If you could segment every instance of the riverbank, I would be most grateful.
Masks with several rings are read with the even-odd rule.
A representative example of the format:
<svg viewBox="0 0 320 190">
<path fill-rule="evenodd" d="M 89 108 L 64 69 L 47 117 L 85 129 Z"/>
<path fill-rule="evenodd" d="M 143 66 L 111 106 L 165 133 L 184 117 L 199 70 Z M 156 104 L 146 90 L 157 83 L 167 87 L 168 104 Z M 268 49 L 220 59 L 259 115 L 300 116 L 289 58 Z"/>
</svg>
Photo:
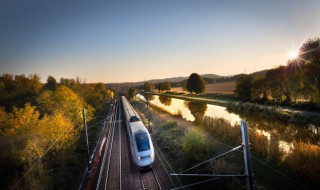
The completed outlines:
<svg viewBox="0 0 320 190">
<path fill-rule="evenodd" d="M 164 93 L 150 92 L 150 94 L 155 95 L 159 95 L 168 97 L 172 98 L 176 98 L 188 101 L 198 102 L 200 103 L 217 105 L 226 107 L 229 110 L 236 113 L 249 113 L 260 116 L 279 119 L 283 121 L 295 123 L 300 124 L 320 124 L 320 112 L 314 112 L 283 107 L 278 106 L 266 105 L 262 105 L 257 103 L 243 102 L 237 101 L 230 95 L 214 94 L 210 95 L 205 94 L 200 96 L 198 95 L 179 93 Z"/>
<path fill-rule="evenodd" d="M 157 108 L 151 110 L 151 116 L 154 129 L 153 137 L 160 146 L 162 151 L 166 154 L 166 156 L 174 166 L 181 166 L 181 159 L 183 156 L 181 145 L 181 140 L 186 132 L 179 132 L 180 130 L 187 131 L 195 128 L 206 136 L 213 145 L 212 152 L 216 155 L 233 147 L 229 145 L 221 142 L 221 141 L 225 142 L 222 137 L 215 136 L 208 132 L 203 128 L 197 126 L 192 122 L 187 121 L 178 116 L 173 116 L 166 113 L 162 110 Z M 279 172 L 278 168 L 272 167 L 260 159 L 253 156 L 252 159 L 254 171 L 254 178 L 256 181 L 256 187 L 260 187 L 263 189 L 303 189 L 305 187 L 297 182 L 298 178 L 287 177 L 286 174 Z M 227 161 L 223 161 L 219 160 L 223 166 L 233 166 L 234 169 L 238 169 L 238 173 L 243 167 L 243 156 L 241 152 L 236 152 L 230 155 L 231 157 L 227 156 Z M 236 170 L 231 170 L 226 167 L 221 167 L 220 173 L 222 171 L 231 173 Z M 144 106 L 140 105 L 140 113 L 146 112 Z M 239 185 L 239 180 L 234 183 Z M 175 123 L 173 127 L 171 123 Z M 182 169 L 178 167 L 177 170 Z M 171 127 L 168 127 L 169 124 Z"/>
</svg>

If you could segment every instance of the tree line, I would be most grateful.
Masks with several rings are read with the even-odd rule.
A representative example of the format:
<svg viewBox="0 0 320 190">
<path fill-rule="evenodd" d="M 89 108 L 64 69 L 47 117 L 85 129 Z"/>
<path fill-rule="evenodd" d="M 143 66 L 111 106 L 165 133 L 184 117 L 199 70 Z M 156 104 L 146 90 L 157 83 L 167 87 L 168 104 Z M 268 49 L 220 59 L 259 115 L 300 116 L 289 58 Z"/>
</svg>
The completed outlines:
<svg viewBox="0 0 320 190">
<path fill-rule="evenodd" d="M 159 91 L 157 92 L 170 91 L 171 89 L 171 83 L 166 81 L 162 82 L 154 84 L 150 82 L 146 82 L 142 85 L 140 86 L 136 89 L 134 86 L 132 86 L 128 89 L 127 94 L 129 98 L 129 99 L 133 99 L 137 94 L 137 89 L 141 91 L 146 92 L 150 92 L 154 90 L 155 88 Z M 200 75 L 196 73 L 192 73 L 189 77 L 185 84 L 183 84 L 185 90 L 189 91 L 191 93 L 195 93 L 197 94 L 205 92 L 205 85 L 206 83 Z M 151 97 L 151 95 L 144 95 L 146 99 Z"/>
<path fill-rule="evenodd" d="M 87 112 L 87 121 L 94 119 L 94 114 L 103 112 L 104 106 L 101 106 L 104 102 L 113 99 L 113 90 L 107 89 L 103 83 L 89 84 L 82 82 L 79 78 L 73 79 L 61 78 L 59 84 L 53 76 L 47 77 L 47 83 L 41 83 L 39 75 L 35 74 L 27 76 L 21 75 L 3 74 L 0 78 L 0 147 L 3 151 L 0 155 L 0 189 L 11 189 L 28 170 L 37 162 L 34 168 L 23 179 L 16 188 L 22 187 L 28 189 L 46 189 L 67 188 L 67 182 L 72 181 L 75 175 L 81 167 L 81 152 L 83 152 L 81 137 L 82 121 L 81 108 L 86 108 Z M 46 154 L 45 158 L 38 162 L 36 161 Z"/>
<path fill-rule="evenodd" d="M 307 40 L 300 48 L 298 56 L 296 59 L 289 60 L 286 66 L 281 66 L 267 70 L 265 75 L 250 74 L 250 75 L 243 74 L 238 78 L 235 91 L 235 95 L 238 99 L 246 101 L 262 102 L 285 105 L 294 105 L 312 109 L 312 108 L 320 106 L 320 39 L 318 38 Z"/>
</svg>

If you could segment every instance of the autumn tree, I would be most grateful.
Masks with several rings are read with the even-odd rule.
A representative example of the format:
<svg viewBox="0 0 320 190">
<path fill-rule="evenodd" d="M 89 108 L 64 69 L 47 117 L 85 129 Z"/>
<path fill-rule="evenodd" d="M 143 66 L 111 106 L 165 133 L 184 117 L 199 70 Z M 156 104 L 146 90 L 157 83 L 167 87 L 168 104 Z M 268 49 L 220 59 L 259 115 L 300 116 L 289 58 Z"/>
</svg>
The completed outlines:
<svg viewBox="0 0 320 190">
<path fill-rule="evenodd" d="M 88 122 L 91 118 L 93 113 L 93 110 L 91 106 L 86 105 L 83 99 L 77 95 L 74 91 L 69 88 L 65 86 L 59 86 L 57 90 L 53 92 L 48 90 L 43 92 L 38 96 L 37 101 L 39 105 L 39 108 L 42 114 L 46 113 L 51 114 L 58 112 L 62 113 L 67 117 L 71 119 L 73 119 L 75 124 L 79 124 L 83 121 L 82 120 L 79 114 L 81 109 L 82 108 L 86 108 L 88 109 L 87 118 Z"/>
<path fill-rule="evenodd" d="M 193 92 L 197 94 L 202 93 L 205 91 L 205 83 L 201 76 L 200 75 L 196 73 L 192 73 L 189 77 L 187 83 L 187 89 L 190 93 L 194 93 Z"/>
</svg>

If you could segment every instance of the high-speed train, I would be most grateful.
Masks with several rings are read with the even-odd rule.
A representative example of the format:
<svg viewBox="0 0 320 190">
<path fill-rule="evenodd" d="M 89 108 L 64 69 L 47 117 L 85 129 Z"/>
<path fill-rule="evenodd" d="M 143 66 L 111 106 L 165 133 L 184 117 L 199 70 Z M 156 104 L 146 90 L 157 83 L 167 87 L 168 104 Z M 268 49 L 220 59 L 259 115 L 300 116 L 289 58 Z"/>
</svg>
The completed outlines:
<svg viewBox="0 0 320 190">
<path fill-rule="evenodd" d="M 123 95 L 121 98 L 126 121 L 127 131 L 129 139 L 130 147 L 132 158 L 136 166 L 141 170 L 145 170 L 151 168 L 155 158 L 155 156 L 153 144 L 149 133 L 140 118 L 126 98 Z"/>
</svg>

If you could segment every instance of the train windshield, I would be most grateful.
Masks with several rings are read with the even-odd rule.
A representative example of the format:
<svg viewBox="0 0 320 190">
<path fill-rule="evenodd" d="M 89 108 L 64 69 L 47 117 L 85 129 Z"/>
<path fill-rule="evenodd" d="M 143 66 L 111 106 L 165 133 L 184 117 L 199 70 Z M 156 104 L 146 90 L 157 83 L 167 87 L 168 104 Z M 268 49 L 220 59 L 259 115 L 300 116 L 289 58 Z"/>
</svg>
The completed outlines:
<svg viewBox="0 0 320 190">
<path fill-rule="evenodd" d="M 139 152 L 145 151 L 150 149 L 150 146 L 148 136 L 146 133 L 141 133 L 136 135 L 135 136 L 136 141 L 137 145 L 138 151 Z"/>
<path fill-rule="evenodd" d="M 133 122 L 140 121 L 140 120 L 137 116 L 133 116 L 130 118 L 130 122 Z"/>
</svg>

